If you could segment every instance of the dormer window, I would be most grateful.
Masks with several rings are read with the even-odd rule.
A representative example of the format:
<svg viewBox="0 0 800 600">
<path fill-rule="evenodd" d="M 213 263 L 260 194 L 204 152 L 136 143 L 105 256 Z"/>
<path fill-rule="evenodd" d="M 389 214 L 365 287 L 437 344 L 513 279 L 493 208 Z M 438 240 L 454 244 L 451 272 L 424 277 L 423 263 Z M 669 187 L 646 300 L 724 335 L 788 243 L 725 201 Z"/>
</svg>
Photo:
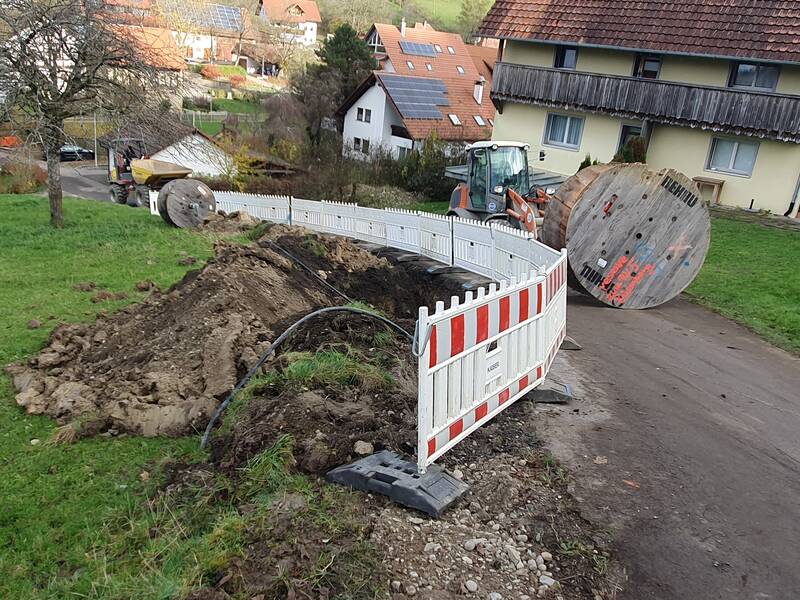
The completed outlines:
<svg viewBox="0 0 800 600">
<path fill-rule="evenodd" d="M 414 70 L 415 68 L 415 67 L 412 61 L 407 61 L 407 66 L 409 70 Z"/>
<path fill-rule="evenodd" d="M 426 63 L 426 68 L 428 71 L 432 71 L 433 68 L 431 63 Z"/>
<path fill-rule="evenodd" d="M 437 44 L 434 44 L 434 48 L 437 53 L 442 53 L 443 51 L 441 45 Z"/>
<path fill-rule="evenodd" d="M 460 75 L 464 75 L 465 74 L 465 70 L 464 69 L 461 65 L 457 65 L 457 70 Z"/>
<path fill-rule="evenodd" d="M 447 51 L 448 49 L 449 54 L 454 55 L 456 54 L 454 47 L 450 46 L 447 46 Z"/>
<path fill-rule="evenodd" d="M 456 126 L 460 126 L 461 122 L 457 115 L 453 114 L 448 114 L 448 116 L 452 124 Z"/>
<path fill-rule="evenodd" d="M 477 125 L 482 127 L 486 125 L 486 123 L 484 119 L 479 115 L 474 115 L 474 119 L 477 124 Z"/>
<path fill-rule="evenodd" d="M 729 83 L 729 87 L 772 92 L 776 89 L 780 71 L 779 66 L 766 64 L 755 63 L 737 62 L 733 66 Z"/>
</svg>

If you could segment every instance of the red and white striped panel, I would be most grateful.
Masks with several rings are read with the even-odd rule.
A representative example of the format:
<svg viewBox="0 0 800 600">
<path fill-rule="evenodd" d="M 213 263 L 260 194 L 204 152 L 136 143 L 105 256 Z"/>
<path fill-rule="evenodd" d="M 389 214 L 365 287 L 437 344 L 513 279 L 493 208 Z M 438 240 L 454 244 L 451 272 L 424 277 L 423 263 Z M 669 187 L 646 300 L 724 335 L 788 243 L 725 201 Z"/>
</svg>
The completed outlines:
<svg viewBox="0 0 800 600">
<path fill-rule="evenodd" d="M 566 283 L 567 275 L 567 260 L 563 258 L 558 265 L 547 277 L 547 303 L 549 303 Z"/>
<path fill-rule="evenodd" d="M 430 353 L 428 368 L 432 368 L 462 353 L 468 349 L 540 314 L 545 308 L 543 283 L 534 283 L 529 286 L 509 294 L 496 297 L 481 305 L 433 325 L 429 343 Z"/>
<path fill-rule="evenodd" d="M 544 375 L 543 366 L 539 365 L 517 380 L 510 385 L 504 388 L 486 400 L 427 439 L 427 463 L 431 462 L 472 431 L 490 420 L 538 384 Z"/>
</svg>

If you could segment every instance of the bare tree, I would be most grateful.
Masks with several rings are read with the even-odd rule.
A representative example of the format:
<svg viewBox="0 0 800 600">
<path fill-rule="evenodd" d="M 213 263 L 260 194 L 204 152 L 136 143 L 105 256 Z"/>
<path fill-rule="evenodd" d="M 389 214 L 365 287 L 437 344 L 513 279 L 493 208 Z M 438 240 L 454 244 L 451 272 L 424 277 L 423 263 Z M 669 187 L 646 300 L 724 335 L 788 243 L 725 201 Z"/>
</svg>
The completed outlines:
<svg viewBox="0 0 800 600">
<path fill-rule="evenodd" d="M 99 110 L 119 117 L 132 110 L 140 110 L 144 101 L 157 105 L 160 100 L 163 82 L 146 49 L 141 48 L 141 40 L 134 40 L 124 26 L 109 23 L 108 17 L 111 13 L 104 0 L 3 0 L 0 15 L 0 97 L 3 101 L 0 110 L 30 133 L 43 147 L 47 163 L 51 224 L 56 227 L 63 227 L 62 190 L 58 155 L 65 140 L 64 119 Z"/>
<path fill-rule="evenodd" d="M 180 49 L 184 49 L 194 36 L 205 35 L 211 36 L 211 31 L 201 26 L 202 18 L 210 9 L 210 3 L 206 0 L 185 0 L 178 2 L 171 0 L 158 0 L 152 4 L 156 18 L 167 28 L 174 32 L 175 40 Z"/>
</svg>

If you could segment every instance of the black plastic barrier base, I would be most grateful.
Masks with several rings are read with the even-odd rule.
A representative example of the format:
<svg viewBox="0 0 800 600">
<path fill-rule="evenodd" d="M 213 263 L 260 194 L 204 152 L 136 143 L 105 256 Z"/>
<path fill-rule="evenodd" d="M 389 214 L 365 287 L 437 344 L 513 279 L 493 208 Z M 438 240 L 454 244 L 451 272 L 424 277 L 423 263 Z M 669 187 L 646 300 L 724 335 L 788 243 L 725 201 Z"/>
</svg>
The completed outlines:
<svg viewBox="0 0 800 600">
<path fill-rule="evenodd" d="M 326 475 L 327 480 L 360 490 L 378 493 L 386 496 L 396 503 L 418 510 L 434 517 L 438 517 L 468 490 L 468 485 L 457 479 L 438 466 L 432 464 L 423 475 L 419 473 L 416 464 L 403 459 L 396 453 L 388 450 L 384 450 L 346 465 L 335 468 Z"/>
</svg>

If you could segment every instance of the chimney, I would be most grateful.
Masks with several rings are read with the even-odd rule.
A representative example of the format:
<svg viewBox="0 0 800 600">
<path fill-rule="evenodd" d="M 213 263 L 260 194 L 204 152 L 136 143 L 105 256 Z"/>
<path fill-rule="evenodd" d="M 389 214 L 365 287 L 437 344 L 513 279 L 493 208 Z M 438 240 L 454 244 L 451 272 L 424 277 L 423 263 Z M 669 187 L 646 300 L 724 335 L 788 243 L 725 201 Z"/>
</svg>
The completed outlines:
<svg viewBox="0 0 800 600">
<path fill-rule="evenodd" d="M 473 94 L 475 100 L 478 105 L 482 104 L 482 98 L 484 90 L 485 84 L 485 78 L 481 75 L 478 81 L 475 82 Z"/>
<path fill-rule="evenodd" d="M 406 21 L 404 16 L 401 20 L 400 33 L 401 37 L 405 37 L 406 31 Z"/>
</svg>

